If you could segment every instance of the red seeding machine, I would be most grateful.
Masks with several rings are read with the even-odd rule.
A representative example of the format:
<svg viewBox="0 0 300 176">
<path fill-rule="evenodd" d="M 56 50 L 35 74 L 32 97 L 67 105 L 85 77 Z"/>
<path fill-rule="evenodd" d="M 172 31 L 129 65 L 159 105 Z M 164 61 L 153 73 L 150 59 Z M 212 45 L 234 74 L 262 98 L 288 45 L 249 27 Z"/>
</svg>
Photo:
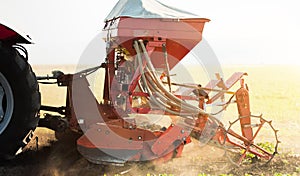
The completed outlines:
<svg viewBox="0 0 300 176">
<path fill-rule="evenodd" d="M 21 151 L 30 140 L 36 127 L 46 127 L 59 132 L 70 129 L 83 135 L 77 140 L 78 150 L 88 161 L 99 164 L 111 164 L 122 165 L 127 162 L 136 161 L 167 161 L 182 154 L 183 148 L 193 140 L 198 140 L 203 144 L 209 144 L 223 148 L 229 154 L 235 153 L 234 157 L 229 157 L 237 164 L 241 164 L 250 154 L 256 158 L 269 162 L 277 152 L 278 145 L 277 132 L 272 125 L 271 121 L 266 120 L 260 115 L 256 116 L 251 113 L 248 88 L 244 81 L 245 72 L 235 72 L 226 81 L 218 74 L 203 87 L 198 83 L 188 83 L 176 82 L 172 79 L 181 73 L 171 74 L 172 70 L 201 42 L 204 25 L 211 20 L 162 4 L 155 0 L 120 0 L 105 20 L 105 26 L 103 30 L 106 47 L 106 59 L 96 67 L 89 68 L 73 74 L 65 74 L 59 71 L 54 71 L 52 76 L 42 76 L 36 77 L 27 61 L 27 52 L 25 48 L 17 43 L 32 43 L 27 36 L 18 33 L 4 24 L 0 24 L 0 117 L 0 154 L 2 158 L 10 158 Z M 38 84 L 48 83 L 52 79 L 60 87 L 66 87 L 67 91 L 66 104 L 62 107 L 56 107 L 40 105 L 40 94 Z M 101 101 L 98 101 L 90 87 L 87 77 L 98 70 L 102 70 L 103 75 Z M 228 108 L 232 104 L 237 107 L 237 119 L 230 121 L 221 119 L 218 115 Z M 265 128 L 269 128 L 274 138 L 271 148 L 263 147 L 262 134 Z M 145 125 L 145 121 L 158 121 L 155 119 L 164 120 L 170 123 Z M 218 107 L 218 112 L 210 112 L 205 109 L 209 105 Z M 236 91 L 229 90 L 236 84 L 240 85 Z M 48 112 L 40 117 L 40 111 Z M 50 115 L 51 111 L 62 115 Z"/>
</svg>

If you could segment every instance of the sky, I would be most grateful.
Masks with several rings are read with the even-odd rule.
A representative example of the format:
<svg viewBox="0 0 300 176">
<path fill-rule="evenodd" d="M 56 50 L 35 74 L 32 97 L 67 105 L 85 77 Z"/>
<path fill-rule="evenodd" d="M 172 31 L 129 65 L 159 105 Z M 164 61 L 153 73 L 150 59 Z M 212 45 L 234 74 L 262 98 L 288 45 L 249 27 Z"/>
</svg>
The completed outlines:
<svg viewBox="0 0 300 176">
<path fill-rule="evenodd" d="M 234 65 L 260 65 L 273 64 L 300 65 L 300 12 L 298 9 L 298 2 L 294 0 L 278 1 L 280 0 L 254 0 L 250 1 L 232 0 L 160 0 L 161 2 L 193 13 L 212 20 L 205 25 L 203 36 L 213 49 L 221 64 Z M 118 0 L 103 1 L 99 0 L 89 0 L 85 1 L 79 0 L 28 0 L 24 1 L 18 0 L 1 0 L 0 13 L 0 22 L 6 22 L 29 35 L 33 40 L 35 44 L 26 46 L 29 51 L 29 62 L 32 64 L 76 64 L 88 44 L 96 35 L 100 33 L 104 25 L 104 20 Z"/>
</svg>

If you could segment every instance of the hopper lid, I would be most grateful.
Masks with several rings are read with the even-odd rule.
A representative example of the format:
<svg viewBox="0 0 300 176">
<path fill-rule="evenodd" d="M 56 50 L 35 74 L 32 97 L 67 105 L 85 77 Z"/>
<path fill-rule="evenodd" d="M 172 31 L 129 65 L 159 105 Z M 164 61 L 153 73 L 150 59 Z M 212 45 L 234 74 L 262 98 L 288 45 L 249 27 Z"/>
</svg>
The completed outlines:
<svg viewBox="0 0 300 176">
<path fill-rule="evenodd" d="M 108 21 L 115 18 L 122 17 L 143 18 L 166 18 L 177 19 L 196 18 L 200 18 L 199 16 L 189 12 L 185 11 L 163 4 L 157 0 L 119 0 L 117 4 L 115 5 L 113 9 L 105 19 L 105 21 Z"/>
</svg>

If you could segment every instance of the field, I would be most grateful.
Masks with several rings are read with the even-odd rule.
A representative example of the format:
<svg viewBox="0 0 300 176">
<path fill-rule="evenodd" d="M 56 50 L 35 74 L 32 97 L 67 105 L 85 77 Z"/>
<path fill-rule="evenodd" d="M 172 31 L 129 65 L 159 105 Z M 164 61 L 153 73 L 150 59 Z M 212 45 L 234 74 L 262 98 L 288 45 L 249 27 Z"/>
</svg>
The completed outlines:
<svg viewBox="0 0 300 176">
<path fill-rule="evenodd" d="M 271 120 L 274 127 L 279 130 L 278 134 L 281 142 L 279 148 L 279 153 L 268 166 L 261 166 L 261 163 L 255 163 L 247 164 L 238 168 L 227 161 L 224 156 L 224 152 L 216 147 L 208 146 L 200 147 L 196 140 L 185 147 L 182 157 L 174 159 L 166 163 L 156 165 L 151 163 L 129 163 L 123 167 L 94 165 L 88 162 L 76 152 L 75 140 L 78 136 L 77 134 L 69 131 L 59 140 L 57 140 L 53 131 L 42 128 L 38 128 L 35 134 L 38 136 L 39 144 L 38 149 L 34 139 L 25 152 L 17 156 L 15 160 L 2 162 L 0 164 L 0 175 L 91 175 L 133 175 L 149 176 L 154 175 L 174 176 L 181 175 L 203 175 L 207 174 L 216 175 L 224 174 L 243 175 L 247 174 L 252 175 L 265 175 L 288 174 L 300 175 L 300 167 L 299 163 L 300 145 L 299 137 L 300 131 L 300 69 L 296 66 L 225 66 L 223 69 L 225 79 L 233 73 L 237 71 L 247 72 L 248 76 L 245 78 L 250 91 L 251 113 L 256 114 L 263 114 L 264 118 Z M 42 98 L 42 104 L 58 106 L 63 106 L 65 99 L 65 92 L 64 88 L 59 88 L 55 85 L 41 85 Z M 74 66 L 40 66 L 32 66 L 37 75 L 41 75 L 50 74 L 52 70 L 61 70 L 66 73 L 72 73 L 76 70 Z M 236 107 L 232 104 L 223 115 L 222 120 L 225 123 L 237 117 Z M 197 69 L 190 69 L 190 72 L 197 72 Z M 266 137 L 270 135 L 266 133 L 262 135 Z M 195 80 L 202 79 L 195 76 Z"/>
</svg>

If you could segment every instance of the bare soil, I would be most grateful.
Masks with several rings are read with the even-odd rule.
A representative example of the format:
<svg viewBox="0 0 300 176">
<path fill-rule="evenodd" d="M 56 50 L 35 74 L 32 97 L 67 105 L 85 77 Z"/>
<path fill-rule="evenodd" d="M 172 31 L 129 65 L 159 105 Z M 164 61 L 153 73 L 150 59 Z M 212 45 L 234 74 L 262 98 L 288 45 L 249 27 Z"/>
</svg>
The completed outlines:
<svg viewBox="0 0 300 176">
<path fill-rule="evenodd" d="M 134 176 L 159 175 L 161 174 L 177 176 L 185 175 L 190 176 L 202 174 L 219 175 L 223 174 L 242 175 L 248 174 L 251 175 L 274 175 L 275 173 L 300 175 L 300 158 L 287 153 L 277 155 L 268 165 L 261 161 L 243 164 L 242 166 L 238 167 L 232 164 L 224 155 L 224 151 L 218 148 L 211 146 L 206 146 L 200 147 L 195 139 L 191 144 L 186 145 L 182 157 L 174 159 L 165 163 L 155 164 L 151 162 L 135 163 L 128 163 L 124 166 L 102 165 L 98 165 L 91 163 L 86 160 L 77 152 L 76 145 L 76 139 L 81 135 L 69 131 L 56 137 L 53 131 L 42 128 L 38 128 L 35 133 L 38 137 L 38 148 L 35 139 L 27 146 L 26 151 L 22 153 L 12 160 L 0 162 L 0 175 L 12 176 L 35 175 L 55 176 L 68 175 L 83 175 L 100 176 L 104 175 L 108 176 L 125 175 Z"/>
</svg>

